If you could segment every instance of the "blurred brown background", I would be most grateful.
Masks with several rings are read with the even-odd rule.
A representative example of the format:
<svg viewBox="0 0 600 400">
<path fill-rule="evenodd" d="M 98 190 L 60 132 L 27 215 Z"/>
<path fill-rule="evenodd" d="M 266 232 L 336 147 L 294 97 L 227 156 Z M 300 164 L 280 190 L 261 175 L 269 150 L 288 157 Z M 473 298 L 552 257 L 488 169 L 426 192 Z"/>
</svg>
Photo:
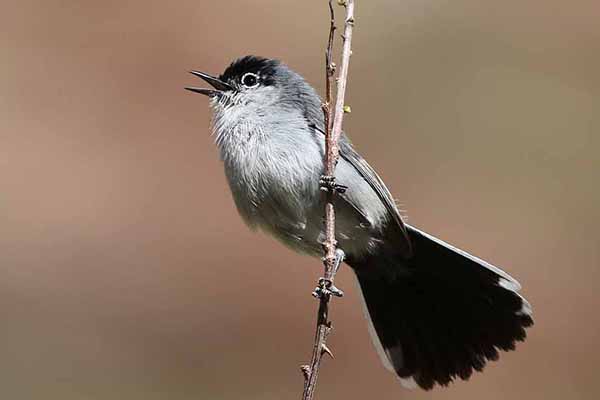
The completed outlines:
<svg viewBox="0 0 600 400">
<path fill-rule="evenodd" d="M 298 366 L 310 356 L 316 304 L 310 293 L 321 271 L 318 261 L 295 255 L 265 236 L 250 233 L 236 214 L 209 131 L 207 100 L 182 89 L 198 82 L 185 71 L 193 68 L 218 73 L 236 56 L 252 53 L 283 59 L 322 91 L 322 57 L 328 24 L 326 1 L 37 1 L 1 2 L 0 127 L 0 399 L 299 399 L 303 381 Z M 325 363 L 317 391 L 320 399 L 427 399 L 598 399 L 600 242 L 598 232 L 600 145 L 600 3 L 593 1 L 359 0 L 348 103 L 353 107 L 345 127 L 361 152 L 374 164 L 404 206 L 411 222 L 504 268 L 520 280 L 535 309 L 536 323 L 527 342 L 467 382 L 429 393 L 405 391 L 382 366 L 370 342 L 350 270 L 342 270 L 338 282 L 348 295 L 333 305 L 335 332 L 330 341 L 337 359 Z"/>
</svg>

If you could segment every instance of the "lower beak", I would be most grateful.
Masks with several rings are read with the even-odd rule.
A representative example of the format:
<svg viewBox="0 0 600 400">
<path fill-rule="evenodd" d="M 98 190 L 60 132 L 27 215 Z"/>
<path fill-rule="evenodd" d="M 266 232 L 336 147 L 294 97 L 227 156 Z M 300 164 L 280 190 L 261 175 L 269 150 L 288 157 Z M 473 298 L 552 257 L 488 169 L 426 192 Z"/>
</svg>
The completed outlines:
<svg viewBox="0 0 600 400">
<path fill-rule="evenodd" d="M 185 89 L 193 92 L 202 94 L 207 96 L 212 97 L 219 95 L 223 92 L 233 90 L 233 87 L 227 83 L 215 77 L 205 73 L 197 71 L 190 71 L 192 75 L 199 77 L 211 85 L 215 89 L 209 89 L 194 87 L 186 87 Z"/>
</svg>

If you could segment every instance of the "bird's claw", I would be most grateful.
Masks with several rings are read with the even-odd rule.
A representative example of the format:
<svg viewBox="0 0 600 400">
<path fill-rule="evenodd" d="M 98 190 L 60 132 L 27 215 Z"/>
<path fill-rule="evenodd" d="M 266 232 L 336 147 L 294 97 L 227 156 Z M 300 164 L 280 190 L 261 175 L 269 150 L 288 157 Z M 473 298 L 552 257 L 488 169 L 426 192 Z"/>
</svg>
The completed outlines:
<svg viewBox="0 0 600 400">
<path fill-rule="evenodd" d="M 332 296 L 339 297 L 343 297 L 344 294 L 343 291 L 336 287 L 333 283 L 332 279 L 324 278 L 319 278 L 318 285 L 312 293 L 314 297 L 318 298 L 322 298 L 325 296 L 331 297 Z M 338 269 L 345 258 L 345 254 L 343 250 L 338 247 L 335 251 L 335 256 L 333 268 L 333 274 L 337 273 Z M 327 260 L 323 257 L 323 261 L 327 268 Z"/>
<path fill-rule="evenodd" d="M 335 183 L 335 176 L 327 175 L 321 175 L 319 182 L 320 189 L 325 192 L 334 191 L 338 193 L 344 193 L 348 188 L 347 186 Z"/>
<path fill-rule="evenodd" d="M 317 286 L 313 292 L 312 295 L 317 298 L 331 297 L 332 296 L 339 297 L 343 297 L 344 294 L 343 291 L 336 287 L 330 279 L 320 278 Z"/>
</svg>

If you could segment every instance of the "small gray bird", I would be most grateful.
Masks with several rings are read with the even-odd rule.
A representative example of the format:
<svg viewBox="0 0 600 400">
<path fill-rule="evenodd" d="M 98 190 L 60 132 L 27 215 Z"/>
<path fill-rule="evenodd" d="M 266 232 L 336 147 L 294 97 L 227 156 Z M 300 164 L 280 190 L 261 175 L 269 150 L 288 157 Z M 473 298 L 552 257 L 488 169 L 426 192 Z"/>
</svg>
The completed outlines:
<svg viewBox="0 0 600 400">
<path fill-rule="evenodd" d="M 357 153 L 346 136 L 342 135 L 340 142 L 340 157 L 336 172 L 336 182 L 348 188 L 336 196 L 336 236 L 345 261 L 355 272 L 362 294 L 373 340 L 384 364 L 398 375 L 404 385 L 431 389 L 435 383 L 446 386 L 455 378 L 468 379 L 474 370 L 481 371 L 488 360 L 497 360 L 499 350 L 514 350 L 516 342 L 526 339 L 525 328 L 533 324 L 531 306 L 518 292 L 520 284 L 500 269 L 403 222 L 392 196 L 373 168 Z M 294 250 L 315 256 L 322 256 L 324 201 L 320 185 L 324 155 L 324 120 L 319 95 L 301 76 L 277 60 L 247 56 L 234 61 L 218 78 L 195 70 L 191 73 L 211 84 L 212 89 L 190 87 L 185 89 L 208 96 L 213 113 L 213 130 L 234 200 L 240 215 L 251 228 L 260 228 Z"/>
</svg>

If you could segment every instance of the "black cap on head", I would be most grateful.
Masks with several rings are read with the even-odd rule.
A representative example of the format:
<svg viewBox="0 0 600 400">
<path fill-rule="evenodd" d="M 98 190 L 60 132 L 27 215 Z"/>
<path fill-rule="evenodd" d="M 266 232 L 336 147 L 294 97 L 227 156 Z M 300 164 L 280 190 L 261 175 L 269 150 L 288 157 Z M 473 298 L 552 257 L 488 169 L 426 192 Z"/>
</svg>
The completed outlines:
<svg viewBox="0 0 600 400">
<path fill-rule="evenodd" d="M 278 60 L 249 55 L 236 60 L 221 74 L 219 78 L 221 81 L 230 82 L 238 81 L 247 73 L 253 73 L 259 75 L 263 84 L 266 85 L 271 85 L 275 82 L 274 77 L 278 67 L 282 63 Z"/>
</svg>

